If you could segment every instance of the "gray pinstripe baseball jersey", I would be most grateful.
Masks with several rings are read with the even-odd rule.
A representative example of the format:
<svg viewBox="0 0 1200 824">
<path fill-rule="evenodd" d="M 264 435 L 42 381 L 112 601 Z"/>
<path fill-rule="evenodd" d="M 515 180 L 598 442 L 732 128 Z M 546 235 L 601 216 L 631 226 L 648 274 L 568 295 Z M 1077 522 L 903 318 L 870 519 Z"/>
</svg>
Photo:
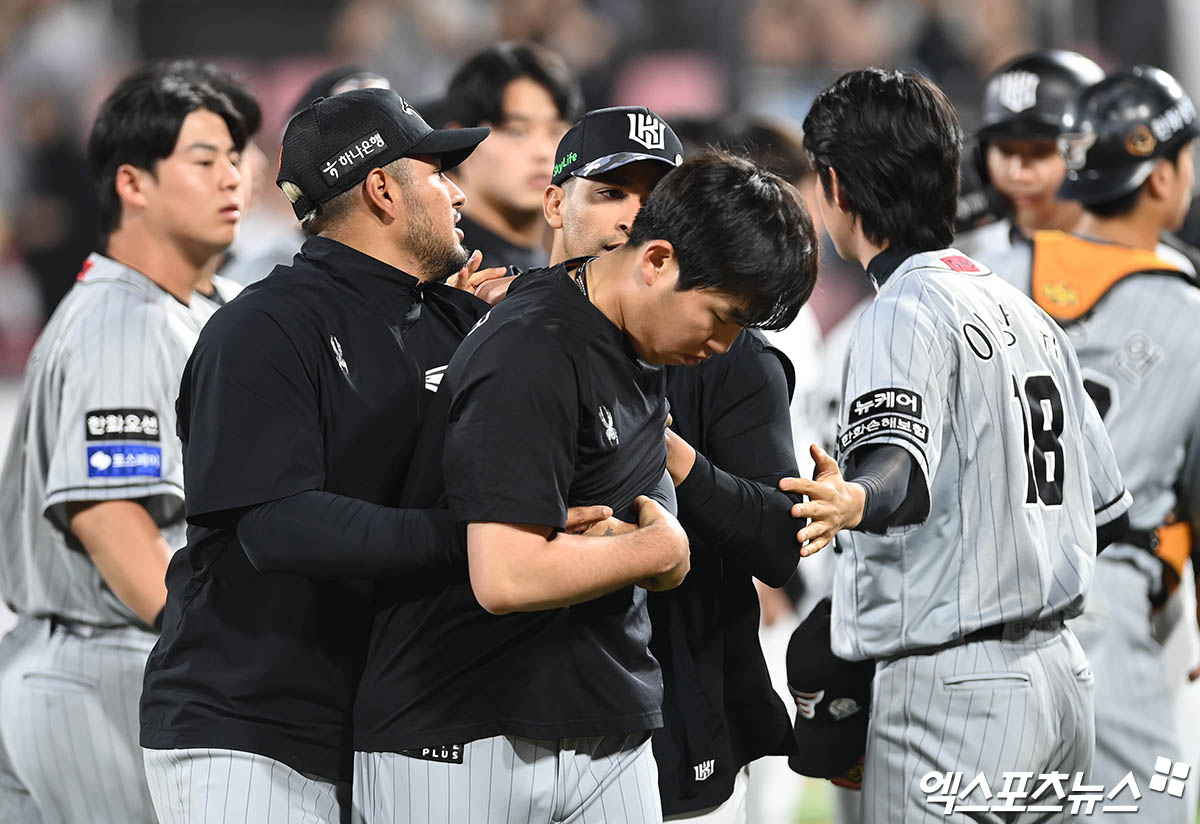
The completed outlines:
<svg viewBox="0 0 1200 824">
<path fill-rule="evenodd" d="M 30 794 L 45 822 L 91 821 L 130 824 L 155 820 L 137 738 L 141 678 L 155 635 L 112 593 L 68 527 L 66 510 L 71 503 L 129 499 L 143 502 L 172 549 L 184 543 L 181 449 L 175 431 L 175 403 L 179 379 L 203 320 L 139 272 L 95 254 L 86 263 L 80 279 L 55 312 L 31 353 L 13 435 L 0 484 L 0 593 L 28 627 L 17 650 L 0 670 L 0 738 L 9 757 L 7 780 Z"/>
<path fill-rule="evenodd" d="M 1080 319 L 1064 322 L 1088 386 L 1103 414 L 1123 476 L 1134 499 L 1129 518 L 1134 530 L 1156 529 L 1173 513 L 1191 521 L 1194 535 L 1200 524 L 1200 364 L 1195 355 L 1200 346 L 1200 290 L 1180 276 L 1144 275 L 1118 280 Z M 1150 623 L 1150 594 L 1160 586 L 1161 566 L 1145 549 L 1117 541 L 1098 560 L 1094 590 L 1084 614 L 1072 625 L 1095 671 L 1096 754 L 1092 782 L 1112 786 L 1132 769 L 1141 786 L 1149 784 L 1157 756 L 1183 761 L 1159 642 Z M 1059 256 L 1054 276 L 1038 282 L 1059 288 L 1103 278 L 1089 251 L 1113 262 L 1121 257 L 1120 248 L 1069 237 L 1038 233 L 1038 243 L 1064 243 L 1073 254 Z M 1147 793 L 1138 811 L 1149 820 L 1173 824 L 1192 820 L 1183 803 L 1167 794 Z M 1021 291 L 1033 294 L 1033 248 L 1024 245 L 1014 268 L 1000 273 Z M 1189 259 L 1161 243 L 1155 253 L 1166 262 L 1194 275 Z"/>
<path fill-rule="evenodd" d="M 950 642 L 978 629 L 1008 622 L 1081 612 L 1094 567 L 1096 525 L 1120 516 L 1130 505 L 1106 433 L 1083 388 L 1077 360 L 1063 331 L 1029 299 L 976 262 L 951 249 L 914 255 L 902 262 L 858 320 L 847 358 L 837 450 L 841 459 L 866 444 L 892 443 L 907 449 L 922 471 L 930 504 L 929 516 L 919 525 L 893 529 L 886 535 L 843 533 L 834 584 L 832 650 L 845 659 L 883 658 Z"/>
<path fill-rule="evenodd" d="M 113 594 L 81 547 L 67 531 L 66 508 L 73 502 L 130 499 L 142 500 L 174 550 L 184 543 L 182 457 L 175 429 L 174 405 L 181 373 L 200 329 L 200 318 L 143 275 L 105 257 L 91 255 L 78 282 L 54 314 L 31 354 L 9 449 L 0 481 L 0 521 L 6 525 L 0 544 L 0 592 L 16 613 L 31 616 L 54 616 L 94 626 L 125 626 L 138 620 Z"/>
</svg>

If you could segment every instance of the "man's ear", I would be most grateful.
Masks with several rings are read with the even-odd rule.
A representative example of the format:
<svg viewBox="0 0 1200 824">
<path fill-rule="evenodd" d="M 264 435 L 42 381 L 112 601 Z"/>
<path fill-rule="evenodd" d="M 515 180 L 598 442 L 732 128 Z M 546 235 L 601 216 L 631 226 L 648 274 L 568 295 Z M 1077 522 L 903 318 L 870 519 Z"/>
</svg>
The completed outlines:
<svg viewBox="0 0 1200 824">
<path fill-rule="evenodd" d="M 126 207 L 143 208 L 147 206 L 146 188 L 154 182 L 154 175 L 149 171 L 126 163 L 119 166 L 116 171 L 114 182 L 115 191 L 122 204 L 123 211 Z"/>
<path fill-rule="evenodd" d="M 563 187 L 551 184 L 545 190 L 543 196 L 543 213 L 546 221 L 552 229 L 559 230 L 563 227 L 562 207 L 565 196 L 565 191 Z"/>
<path fill-rule="evenodd" d="M 668 240 L 656 239 L 646 243 L 639 252 L 640 273 L 644 284 L 649 286 L 677 269 L 678 264 L 672 244 Z"/>
<path fill-rule="evenodd" d="M 846 212 L 850 211 L 844 192 L 841 186 L 839 177 L 836 168 L 830 167 L 828 171 L 831 183 L 831 192 L 832 200 L 840 211 Z"/>
<path fill-rule="evenodd" d="M 401 183 L 380 168 L 374 168 L 361 185 L 362 194 L 369 208 L 382 220 L 389 223 L 403 217 L 403 199 L 400 192 Z"/>
<path fill-rule="evenodd" d="M 1167 199 L 1171 193 L 1171 187 L 1178 172 L 1176 163 L 1162 157 L 1155 163 L 1147 180 L 1147 191 L 1154 199 L 1161 200 Z"/>
</svg>

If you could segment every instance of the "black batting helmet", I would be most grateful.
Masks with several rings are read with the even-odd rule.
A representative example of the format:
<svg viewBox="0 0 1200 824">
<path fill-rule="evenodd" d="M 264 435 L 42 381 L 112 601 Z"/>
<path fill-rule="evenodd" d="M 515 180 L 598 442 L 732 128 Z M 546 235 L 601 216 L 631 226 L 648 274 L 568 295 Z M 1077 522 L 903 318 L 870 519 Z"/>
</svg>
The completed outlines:
<svg viewBox="0 0 1200 824">
<path fill-rule="evenodd" d="M 1159 159 L 1175 157 L 1180 147 L 1200 134 L 1195 106 L 1176 80 L 1166 72 L 1150 66 L 1137 66 L 1114 74 L 1085 91 L 1079 101 L 1076 133 L 1066 137 L 1068 172 L 1059 194 L 1063 199 L 1077 199 L 1086 205 L 1112 202 L 1132 192 L 1142 185 Z"/>
<path fill-rule="evenodd" d="M 1095 62 L 1073 51 L 1047 49 L 1026 54 L 1004 65 L 991 75 L 985 89 L 981 126 L 978 132 L 978 140 L 984 144 L 990 139 L 1005 137 L 1037 139 L 1054 139 L 1063 133 L 1075 130 L 1074 105 L 1081 91 L 1101 80 L 1105 73 Z"/>
</svg>

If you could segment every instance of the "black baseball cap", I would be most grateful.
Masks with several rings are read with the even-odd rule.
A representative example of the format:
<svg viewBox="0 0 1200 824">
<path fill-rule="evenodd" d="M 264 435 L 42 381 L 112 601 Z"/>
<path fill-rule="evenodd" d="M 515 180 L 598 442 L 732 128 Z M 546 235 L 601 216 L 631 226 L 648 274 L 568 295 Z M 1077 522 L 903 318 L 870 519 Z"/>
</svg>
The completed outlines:
<svg viewBox="0 0 1200 824">
<path fill-rule="evenodd" d="M 292 117 L 284 132 L 276 182 L 292 203 L 295 214 L 303 222 L 314 212 L 317 206 L 361 183 L 371 171 L 403 157 L 430 155 L 441 157 L 443 171 L 460 164 L 491 131 L 487 127 L 435 130 L 395 91 L 379 87 L 353 90 L 319 100 Z"/>
<path fill-rule="evenodd" d="M 605 108 L 589 111 L 567 131 L 558 144 L 551 183 L 561 186 L 569 177 L 595 177 L 636 161 L 649 160 L 661 162 L 672 168 L 683 162 L 683 146 L 669 125 L 646 106 Z"/>
<path fill-rule="evenodd" d="M 794 732 L 798 749 L 788 757 L 791 770 L 804 775 L 822 778 L 834 778 L 844 775 L 865 756 L 872 684 L 875 668 L 874 661 L 850 662 L 837 657 L 831 650 L 831 600 L 826 598 L 817 604 L 809 615 L 794 632 L 789 642 L 786 659 L 788 687 L 797 705 Z"/>
</svg>

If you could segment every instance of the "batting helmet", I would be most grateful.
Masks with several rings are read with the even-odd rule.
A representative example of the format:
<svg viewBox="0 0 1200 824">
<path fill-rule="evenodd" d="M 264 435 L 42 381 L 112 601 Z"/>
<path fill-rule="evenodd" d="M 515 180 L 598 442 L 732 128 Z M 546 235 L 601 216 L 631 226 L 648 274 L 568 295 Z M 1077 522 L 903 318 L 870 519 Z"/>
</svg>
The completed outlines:
<svg viewBox="0 0 1200 824">
<path fill-rule="evenodd" d="M 1078 200 L 1086 205 L 1111 202 L 1136 190 L 1144 182 L 1159 159 L 1174 157 L 1182 145 L 1200 135 L 1195 106 L 1174 78 L 1162 70 L 1148 66 L 1136 66 L 1131 69 L 1114 74 L 1084 92 L 1079 101 L 1077 132 L 1066 139 L 1068 171 L 1060 192 L 1061 198 Z"/>
<path fill-rule="evenodd" d="M 993 138 L 1012 137 L 1035 139 L 1054 139 L 1065 132 L 1073 131 L 1075 126 L 1074 105 L 1082 90 L 1102 80 L 1105 72 L 1093 61 L 1076 52 L 1061 50 L 1040 50 L 1020 57 L 999 68 L 989 79 L 985 89 L 982 118 L 978 138 L 982 144 Z"/>
<path fill-rule="evenodd" d="M 1075 128 L 1074 105 L 1081 91 L 1104 77 L 1104 71 L 1089 58 L 1072 51 L 1048 49 L 1025 54 L 1000 67 L 990 77 L 985 88 L 981 125 L 974 138 L 965 150 L 956 228 L 964 230 L 1006 213 L 1008 208 L 1003 198 L 992 186 L 985 154 L 987 142 L 1004 138 L 1053 140 Z"/>
</svg>

